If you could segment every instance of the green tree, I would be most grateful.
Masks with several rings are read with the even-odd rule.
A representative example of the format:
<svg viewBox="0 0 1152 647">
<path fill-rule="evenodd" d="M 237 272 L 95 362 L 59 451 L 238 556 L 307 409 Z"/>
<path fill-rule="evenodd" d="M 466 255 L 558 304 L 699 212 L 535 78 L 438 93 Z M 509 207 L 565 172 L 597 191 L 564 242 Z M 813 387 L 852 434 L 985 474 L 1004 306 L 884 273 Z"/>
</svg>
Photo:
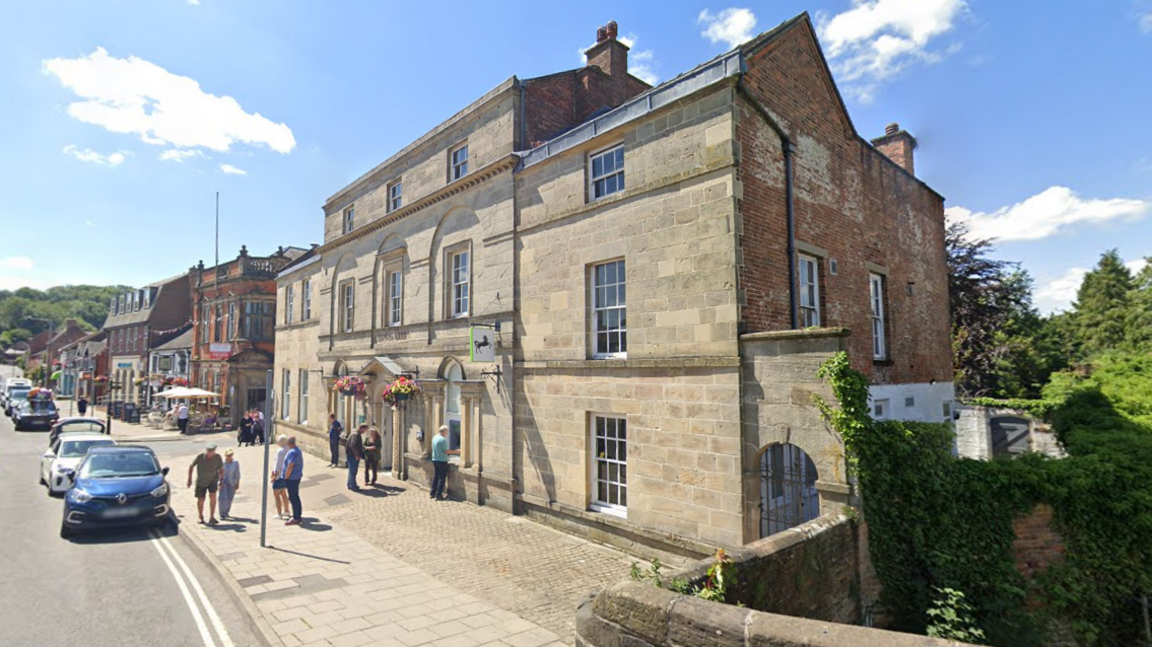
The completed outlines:
<svg viewBox="0 0 1152 647">
<path fill-rule="evenodd" d="M 1095 268 L 1086 274 L 1080 286 L 1074 306 L 1074 314 L 1081 352 L 1085 357 L 1120 347 L 1127 339 L 1126 329 L 1131 318 L 1134 281 L 1131 272 L 1121 259 L 1116 248 L 1103 253 Z"/>
<path fill-rule="evenodd" d="M 1146 352 L 1152 350 L 1152 256 L 1145 259 L 1146 264 L 1137 274 L 1134 279 L 1134 288 L 1131 299 L 1131 311 L 1126 336 L 1127 341 L 1134 349 Z"/>
<path fill-rule="evenodd" d="M 1029 353 L 1029 336 L 1039 328 L 1039 317 L 1031 303 L 1032 280 L 1016 263 L 992 258 L 994 249 L 991 240 L 973 238 L 964 222 L 953 221 L 948 223 L 946 237 L 949 271 L 949 294 L 952 323 L 952 341 L 956 388 L 965 397 L 1010 395 L 1009 391 L 1023 391 L 1039 387 L 1034 378 L 1012 375 L 1013 368 Z M 1012 385 L 1026 382 L 1027 388 Z"/>
</svg>

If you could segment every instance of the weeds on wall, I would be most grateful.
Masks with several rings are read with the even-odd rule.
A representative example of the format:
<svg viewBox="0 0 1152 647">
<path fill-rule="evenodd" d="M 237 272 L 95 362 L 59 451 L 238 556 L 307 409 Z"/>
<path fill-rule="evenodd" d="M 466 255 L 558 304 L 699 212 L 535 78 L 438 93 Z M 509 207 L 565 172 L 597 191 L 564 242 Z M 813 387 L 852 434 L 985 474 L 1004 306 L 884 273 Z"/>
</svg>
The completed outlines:
<svg viewBox="0 0 1152 647">
<path fill-rule="evenodd" d="M 1131 364 L 1093 380 L 1082 373 L 1058 375 L 1032 410 L 1046 412 L 1070 457 L 1053 461 L 1038 455 L 988 462 L 954 458 L 951 454 L 952 431 L 949 425 L 872 420 L 868 406 L 868 383 L 841 352 L 823 365 L 818 374 L 829 382 L 840 406 L 816 400 L 826 420 L 842 437 L 860 483 L 874 566 L 883 585 L 882 602 L 901 630 L 1007 647 L 1043 644 L 1045 630 L 1057 625 L 1070 629 L 1084 647 L 1143 644 L 1143 615 L 1135 602 L 1142 591 L 1152 590 L 1152 427 L 1142 422 L 1152 409 L 1152 393 L 1113 380 L 1130 380 Z M 1015 569 L 1013 518 L 1042 502 L 1051 504 L 1066 547 L 1066 559 L 1029 584 Z M 1152 358 L 1146 365 L 1146 378 L 1152 381 Z M 1149 398 L 1148 406 L 1124 398 Z"/>
<path fill-rule="evenodd" d="M 692 585 L 687 579 L 679 578 L 665 582 L 662 571 L 666 566 L 658 559 L 653 559 L 646 568 L 642 568 L 638 562 L 632 562 L 630 575 L 633 580 L 649 582 L 659 587 L 668 589 L 684 595 L 691 595 L 706 600 L 723 603 L 727 602 L 728 589 L 736 583 L 734 564 L 723 549 L 719 549 L 714 557 L 702 584 Z"/>
</svg>

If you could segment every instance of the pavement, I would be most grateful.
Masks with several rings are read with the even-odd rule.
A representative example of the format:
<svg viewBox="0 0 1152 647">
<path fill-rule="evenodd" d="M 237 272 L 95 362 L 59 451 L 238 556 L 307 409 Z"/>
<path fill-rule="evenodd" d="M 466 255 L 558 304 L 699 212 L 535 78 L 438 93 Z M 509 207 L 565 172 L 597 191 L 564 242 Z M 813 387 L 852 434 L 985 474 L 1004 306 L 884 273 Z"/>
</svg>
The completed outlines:
<svg viewBox="0 0 1152 647">
<path fill-rule="evenodd" d="M 260 547 L 260 480 L 264 448 L 236 448 L 243 481 L 230 519 L 215 527 L 184 523 L 180 532 L 222 576 L 237 606 L 249 612 L 252 627 L 263 643 L 277 647 L 338 647 L 366 645 L 389 647 L 554 647 L 573 644 L 575 607 L 589 592 L 625 578 L 634 557 L 564 534 L 519 517 L 461 502 L 437 502 L 411 484 L 381 476 L 378 484 L 354 493 L 346 489 L 347 470 L 324 468 L 323 460 L 306 455 L 302 489 L 305 523 L 298 527 L 284 527 L 269 496 L 268 547 Z M 122 441 L 151 443 L 166 465 L 172 465 L 173 506 L 193 519 L 194 501 L 184 483 L 188 463 L 209 439 L 224 448 L 236 444 L 232 434 L 195 435 L 190 444 L 175 433 L 116 422 L 113 433 Z"/>
</svg>

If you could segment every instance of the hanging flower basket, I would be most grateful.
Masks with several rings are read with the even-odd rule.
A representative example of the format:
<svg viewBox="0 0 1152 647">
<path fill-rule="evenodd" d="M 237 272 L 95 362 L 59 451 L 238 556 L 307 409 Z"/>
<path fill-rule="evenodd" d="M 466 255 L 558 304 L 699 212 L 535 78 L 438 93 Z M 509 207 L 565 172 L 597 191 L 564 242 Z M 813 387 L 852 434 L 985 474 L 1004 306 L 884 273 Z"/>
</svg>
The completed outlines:
<svg viewBox="0 0 1152 647">
<path fill-rule="evenodd" d="M 345 376 L 335 380 L 334 389 L 346 396 L 354 396 L 358 398 L 363 398 L 366 390 L 366 385 L 363 379 L 353 376 Z"/>
<path fill-rule="evenodd" d="M 133 379 L 133 384 L 137 386 L 139 386 L 143 384 L 145 380 L 144 379 L 144 378 L 139 377 Z"/>
<path fill-rule="evenodd" d="M 109 377 L 106 375 L 99 375 L 95 377 L 94 376 L 93 381 L 98 384 L 105 384 L 109 382 Z"/>
<path fill-rule="evenodd" d="M 382 399 L 389 404 L 405 401 L 413 397 L 418 395 L 422 392 L 422 388 L 419 382 L 401 375 L 385 389 L 382 394 Z"/>
</svg>

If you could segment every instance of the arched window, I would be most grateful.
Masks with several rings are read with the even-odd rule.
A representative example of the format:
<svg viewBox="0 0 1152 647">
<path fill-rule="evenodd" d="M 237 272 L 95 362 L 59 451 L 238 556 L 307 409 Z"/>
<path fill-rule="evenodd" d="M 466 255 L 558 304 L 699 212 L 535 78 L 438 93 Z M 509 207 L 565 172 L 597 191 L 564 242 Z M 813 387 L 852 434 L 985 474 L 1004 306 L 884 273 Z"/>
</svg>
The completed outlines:
<svg viewBox="0 0 1152 647">
<path fill-rule="evenodd" d="M 773 444 L 762 451 L 760 461 L 760 536 L 765 537 L 817 518 L 820 513 L 819 495 L 816 488 L 818 476 L 816 468 L 810 457 L 800 448 L 789 443 Z"/>
<path fill-rule="evenodd" d="M 444 377 L 446 381 L 445 414 L 445 423 L 449 428 L 449 449 L 460 449 L 462 422 L 461 413 L 462 409 L 460 381 L 464 379 L 462 367 L 458 362 L 453 361 L 444 369 Z"/>
</svg>

